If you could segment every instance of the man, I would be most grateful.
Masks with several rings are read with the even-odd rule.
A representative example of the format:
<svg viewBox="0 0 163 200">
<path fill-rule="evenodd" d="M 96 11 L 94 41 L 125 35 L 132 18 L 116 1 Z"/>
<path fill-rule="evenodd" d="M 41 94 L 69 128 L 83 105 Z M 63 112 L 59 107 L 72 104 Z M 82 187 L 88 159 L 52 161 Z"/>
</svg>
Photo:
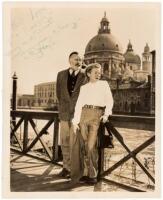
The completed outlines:
<svg viewBox="0 0 163 200">
<path fill-rule="evenodd" d="M 71 166 L 70 158 L 70 154 L 71 148 L 70 141 L 72 133 L 71 125 L 72 125 L 71 121 L 74 115 L 74 111 L 81 85 L 83 85 L 83 84 L 85 80 L 85 76 L 80 70 L 81 64 L 81 60 L 78 54 L 78 52 L 72 52 L 69 56 L 69 60 L 70 66 L 68 69 L 61 71 L 58 73 L 57 78 L 56 91 L 59 104 L 59 108 L 60 128 L 60 136 L 61 148 L 63 156 L 63 168 L 59 175 L 60 176 L 64 178 L 69 178 L 70 176 L 70 164 Z"/>
</svg>

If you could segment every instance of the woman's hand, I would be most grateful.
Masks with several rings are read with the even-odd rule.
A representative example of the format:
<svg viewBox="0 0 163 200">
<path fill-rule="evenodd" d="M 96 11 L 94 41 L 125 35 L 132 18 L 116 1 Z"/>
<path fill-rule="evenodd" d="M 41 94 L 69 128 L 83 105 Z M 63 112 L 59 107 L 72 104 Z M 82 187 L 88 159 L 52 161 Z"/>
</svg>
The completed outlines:
<svg viewBox="0 0 163 200">
<path fill-rule="evenodd" d="M 105 115 L 101 116 L 100 120 L 101 119 L 103 123 L 107 123 L 105 122 L 108 121 L 108 116 L 106 115 Z"/>
<path fill-rule="evenodd" d="M 73 124 L 73 128 L 75 135 L 79 129 L 79 125 L 77 124 Z"/>
</svg>

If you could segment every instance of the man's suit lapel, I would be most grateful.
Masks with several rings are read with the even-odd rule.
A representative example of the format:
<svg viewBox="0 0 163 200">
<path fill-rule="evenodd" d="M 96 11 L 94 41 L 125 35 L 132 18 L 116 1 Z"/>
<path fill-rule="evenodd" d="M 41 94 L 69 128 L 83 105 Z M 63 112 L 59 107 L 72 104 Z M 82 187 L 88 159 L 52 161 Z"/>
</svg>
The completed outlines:
<svg viewBox="0 0 163 200">
<path fill-rule="evenodd" d="M 85 77 L 83 73 L 79 72 L 75 86 L 74 91 L 77 89 L 78 89 L 79 86 L 81 86 L 81 84 L 84 80 L 84 76 Z"/>
<path fill-rule="evenodd" d="M 62 84 L 66 87 L 64 89 L 66 94 L 66 95 L 70 100 L 70 95 L 69 94 L 67 84 L 68 80 L 68 76 L 69 70 L 68 68 L 65 72 L 63 79 L 65 80 L 63 80 L 64 84 Z"/>
</svg>

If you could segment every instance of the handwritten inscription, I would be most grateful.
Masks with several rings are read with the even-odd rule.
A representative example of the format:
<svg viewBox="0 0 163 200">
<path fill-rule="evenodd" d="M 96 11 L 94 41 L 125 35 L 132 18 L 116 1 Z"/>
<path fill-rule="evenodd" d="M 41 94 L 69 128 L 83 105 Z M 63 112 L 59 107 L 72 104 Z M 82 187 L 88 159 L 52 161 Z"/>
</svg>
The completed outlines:
<svg viewBox="0 0 163 200">
<path fill-rule="evenodd" d="M 47 8 L 38 8 L 40 9 L 32 8 L 27 8 L 29 9 L 24 9 L 24 12 L 18 13 L 18 9 L 12 12 L 15 12 L 11 17 L 12 45 L 11 44 L 12 49 L 10 53 L 13 59 L 21 58 L 26 59 L 32 58 L 36 59 L 41 57 L 45 55 L 47 52 L 55 47 L 57 41 L 56 39 L 59 34 L 68 28 L 73 30 L 78 28 L 77 27 L 79 19 L 75 19 L 69 23 L 65 23 L 59 24 L 55 18 L 54 11 L 53 9 Z"/>
</svg>

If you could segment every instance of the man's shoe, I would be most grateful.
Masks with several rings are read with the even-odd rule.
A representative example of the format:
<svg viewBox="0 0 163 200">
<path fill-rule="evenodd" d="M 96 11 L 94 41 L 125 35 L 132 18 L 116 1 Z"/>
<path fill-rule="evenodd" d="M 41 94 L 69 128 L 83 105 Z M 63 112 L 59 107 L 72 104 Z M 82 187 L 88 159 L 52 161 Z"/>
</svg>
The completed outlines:
<svg viewBox="0 0 163 200">
<path fill-rule="evenodd" d="M 66 178 L 70 178 L 70 172 L 65 168 L 61 169 L 63 170 L 58 174 L 59 177 Z"/>
<path fill-rule="evenodd" d="M 96 184 L 97 182 L 97 178 L 92 178 L 88 177 L 87 182 L 89 184 Z"/>
<path fill-rule="evenodd" d="M 80 183 L 88 182 L 86 181 L 90 178 L 87 176 L 82 176 L 79 180 Z"/>
</svg>

